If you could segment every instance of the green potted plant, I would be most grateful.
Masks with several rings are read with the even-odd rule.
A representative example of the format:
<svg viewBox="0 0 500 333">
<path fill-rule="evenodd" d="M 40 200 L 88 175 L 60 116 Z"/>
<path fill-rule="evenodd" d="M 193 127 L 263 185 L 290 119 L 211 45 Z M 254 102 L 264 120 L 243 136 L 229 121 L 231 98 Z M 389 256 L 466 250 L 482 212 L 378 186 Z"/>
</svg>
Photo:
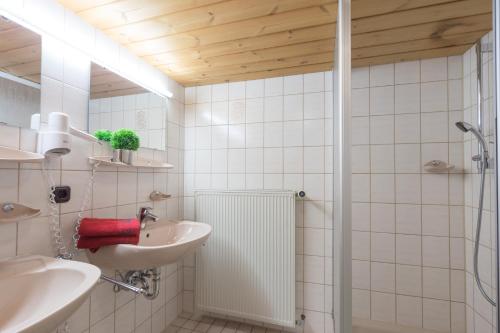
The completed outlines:
<svg viewBox="0 0 500 333">
<path fill-rule="evenodd" d="M 112 151 L 110 143 L 113 132 L 109 130 L 102 129 L 94 132 L 94 135 L 101 143 L 100 149 L 103 150 L 100 152 L 104 155 L 111 155 Z"/>
<path fill-rule="evenodd" d="M 132 164 L 132 152 L 138 150 L 140 143 L 139 137 L 134 131 L 129 129 L 124 128 L 116 131 L 112 134 L 110 142 L 113 149 L 113 161 L 117 161 L 128 164 Z"/>
<path fill-rule="evenodd" d="M 94 132 L 94 135 L 98 140 L 109 143 L 111 140 L 111 139 L 113 132 L 109 130 L 98 130 Z"/>
</svg>

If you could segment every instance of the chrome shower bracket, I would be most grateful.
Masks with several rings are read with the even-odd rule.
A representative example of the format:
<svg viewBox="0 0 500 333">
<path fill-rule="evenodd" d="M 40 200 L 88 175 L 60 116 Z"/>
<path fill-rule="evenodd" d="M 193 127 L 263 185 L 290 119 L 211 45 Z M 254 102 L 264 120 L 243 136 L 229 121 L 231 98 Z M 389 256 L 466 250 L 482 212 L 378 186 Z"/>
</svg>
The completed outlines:
<svg viewBox="0 0 500 333">
<path fill-rule="evenodd" d="M 473 156 L 472 157 L 472 161 L 477 162 L 478 164 L 478 169 L 481 170 L 483 161 L 483 157 L 482 154 L 477 154 Z M 489 169 L 493 167 L 490 162 L 491 162 L 491 159 L 489 157 L 485 157 L 484 162 L 486 170 L 487 169 Z"/>
</svg>

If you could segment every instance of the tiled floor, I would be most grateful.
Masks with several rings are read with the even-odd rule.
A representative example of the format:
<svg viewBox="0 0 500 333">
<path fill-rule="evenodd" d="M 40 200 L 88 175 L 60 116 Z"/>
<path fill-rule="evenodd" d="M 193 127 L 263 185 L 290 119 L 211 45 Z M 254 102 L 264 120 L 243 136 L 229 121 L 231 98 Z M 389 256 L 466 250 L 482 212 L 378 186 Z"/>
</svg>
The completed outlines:
<svg viewBox="0 0 500 333">
<path fill-rule="evenodd" d="M 242 323 L 230 320 L 211 318 L 212 317 L 203 316 L 199 318 L 195 317 L 191 314 L 181 313 L 163 333 L 281 333 L 282 331 L 267 328 L 259 326 L 254 326 L 247 323 Z"/>
</svg>

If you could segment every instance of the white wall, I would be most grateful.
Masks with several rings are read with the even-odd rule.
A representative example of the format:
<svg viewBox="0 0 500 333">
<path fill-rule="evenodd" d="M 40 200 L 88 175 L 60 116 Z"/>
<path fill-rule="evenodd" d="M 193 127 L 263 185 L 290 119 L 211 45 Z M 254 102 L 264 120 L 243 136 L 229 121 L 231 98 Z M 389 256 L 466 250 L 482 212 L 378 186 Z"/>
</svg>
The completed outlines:
<svg viewBox="0 0 500 333">
<path fill-rule="evenodd" d="M 89 103 L 89 132 L 93 134 L 96 130 L 105 129 L 115 131 L 122 128 L 134 129 L 140 139 L 140 147 L 162 150 L 166 150 L 166 144 L 167 126 L 166 122 L 167 104 L 165 99 L 153 93 L 147 93 L 135 94 L 95 99 L 91 99 Z"/>
<path fill-rule="evenodd" d="M 464 284 L 463 177 L 461 170 L 463 163 L 463 136 L 453 124 L 463 118 L 462 95 L 462 58 L 458 56 L 355 69 L 353 75 L 353 316 L 448 332 L 464 332 Z M 423 168 L 424 163 L 436 159 L 455 165 L 457 170 L 440 174 L 427 173 Z"/>
<path fill-rule="evenodd" d="M 463 118 L 462 95 L 462 58 L 458 56 L 405 63 L 369 67 L 353 70 L 353 313 L 357 317 L 449 332 L 463 332 L 465 327 L 464 290 L 463 176 L 460 171 L 441 174 L 429 174 L 423 171 L 423 164 L 429 160 L 440 159 L 461 169 L 463 162 L 463 137 L 453 124 Z M 307 314 L 305 332 L 328 332 L 332 326 L 329 316 L 331 305 L 331 210 L 332 142 L 331 72 L 186 88 L 185 107 L 185 216 L 193 218 L 193 191 L 198 188 L 227 189 L 277 189 L 305 190 L 308 196 L 299 206 L 297 213 L 297 274 L 298 312 Z M 184 309 L 192 312 L 194 263 L 192 258 L 185 262 Z"/>
<path fill-rule="evenodd" d="M 39 112 L 40 98 L 40 89 L 25 85 L 15 81 L 9 80 L 4 78 L 0 78 L 0 122 L 16 126 L 29 127 L 32 114 Z"/>
<path fill-rule="evenodd" d="M 0 7 L 43 32 L 42 63 L 41 114 L 45 118 L 49 112 L 60 111 L 70 114 L 74 125 L 81 128 L 87 128 L 87 115 L 91 58 L 99 59 L 101 64 L 120 68 L 125 76 L 140 82 L 146 82 L 157 91 L 171 90 L 175 97 L 169 100 L 167 118 L 168 125 L 167 150 L 163 152 L 143 149 L 139 152 L 143 157 L 166 161 L 177 166 L 171 170 L 139 170 L 108 168 L 100 168 L 96 175 L 96 182 L 92 192 L 92 203 L 84 215 L 96 217 L 134 217 L 139 207 L 153 205 L 157 215 L 173 218 L 182 217 L 183 167 L 183 105 L 184 89 L 157 70 L 138 59 L 52 0 L 0 1 Z M 158 299 L 151 301 L 123 292 L 115 295 L 109 283 L 100 283 L 86 302 L 68 321 L 71 331 L 75 333 L 82 332 L 161 332 L 177 315 L 182 308 L 182 297 L 178 297 L 178 291 L 182 290 L 182 271 L 176 263 L 162 268 L 162 291 Z M 0 202 L 13 201 L 42 209 L 41 217 L 18 223 L 0 225 L 0 258 L 26 254 L 53 255 L 50 238 L 46 205 L 47 188 L 43 183 L 39 164 L 2 163 L 0 174 Z M 60 220 L 66 240 L 70 239 L 73 222 L 79 208 L 90 173 L 87 157 L 100 154 L 99 148 L 75 138 L 72 152 L 49 166 L 57 183 L 72 186 L 72 201 L 60 205 Z M 0 145 L 35 151 L 35 134 L 27 130 L 1 126 L 0 131 Z M 152 204 L 147 196 L 154 189 L 172 194 L 172 199 Z"/>
<path fill-rule="evenodd" d="M 472 134 L 465 134 L 464 139 L 465 194 L 465 226 L 466 248 L 466 283 L 467 333 L 493 333 L 495 325 L 495 309 L 484 299 L 476 285 L 473 275 L 473 252 L 477 222 L 480 178 L 476 163 L 471 161 L 471 157 L 478 153 L 478 143 Z M 495 268 L 498 264 L 495 259 L 494 250 L 496 246 L 495 233 L 495 203 L 496 199 L 494 169 L 488 169 L 485 185 L 485 194 L 483 219 L 479 255 L 479 269 L 480 277 L 486 291 L 494 300 L 496 295 L 495 274 Z M 482 57 L 483 85 L 483 93 L 482 98 L 484 118 L 484 133 L 489 144 L 489 150 L 493 160 L 497 160 L 495 153 L 495 120 L 493 104 L 493 84 L 494 80 L 493 63 L 492 53 L 484 53 Z M 476 126 L 478 122 L 477 115 L 477 71 L 476 52 L 474 46 L 463 55 L 464 89 L 464 120 Z M 490 33 L 482 38 L 482 43 L 492 43 L 494 34 Z"/>
<path fill-rule="evenodd" d="M 332 82 L 331 71 L 242 82 L 186 88 L 185 125 L 185 218 L 193 218 L 193 189 L 286 189 L 306 192 L 306 199 L 297 203 L 296 227 L 297 243 L 297 312 L 307 315 L 305 332 L 329 332 L 334 327 L 330 316 L 332 288 L 331 258 L 332 168 Z M 193 289 L 194 259 L 185 261 L 185 282 L 184 309 L 190 312 L 193 308 Z"/>
</svg>

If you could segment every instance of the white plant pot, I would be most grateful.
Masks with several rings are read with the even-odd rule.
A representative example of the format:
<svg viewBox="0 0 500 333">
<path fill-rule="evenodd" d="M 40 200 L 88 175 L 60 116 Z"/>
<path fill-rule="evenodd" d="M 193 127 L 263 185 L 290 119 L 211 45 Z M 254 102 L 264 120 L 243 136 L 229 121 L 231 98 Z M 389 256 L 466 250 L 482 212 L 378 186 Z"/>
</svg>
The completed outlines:
<svg viewBox="0 0 500 333">
<path fill-rule="evenodd" d="M 113 156 L 113 150 L 109 142 L 103 141 L 99 141 L 99 144 L 95 144 L 94 147 L 94 154 L 100 156 Z"/>
<path fill-rule="evenodd" d="M 113 156 L 112 160 L 115 162 L 120 162 L 126 164 L 132 164 L 133 158 L 133 152 L 132 150 L 118 149 L 114 149 L 113 152 Z"/>
<path fill-rule="evenodd" d="M 113 156 L 113 151 L 114 151 L 109 142 L 105 142 L 102 146 L 103 154 L 100 155 L 104 156 Z"/>
</svg>

